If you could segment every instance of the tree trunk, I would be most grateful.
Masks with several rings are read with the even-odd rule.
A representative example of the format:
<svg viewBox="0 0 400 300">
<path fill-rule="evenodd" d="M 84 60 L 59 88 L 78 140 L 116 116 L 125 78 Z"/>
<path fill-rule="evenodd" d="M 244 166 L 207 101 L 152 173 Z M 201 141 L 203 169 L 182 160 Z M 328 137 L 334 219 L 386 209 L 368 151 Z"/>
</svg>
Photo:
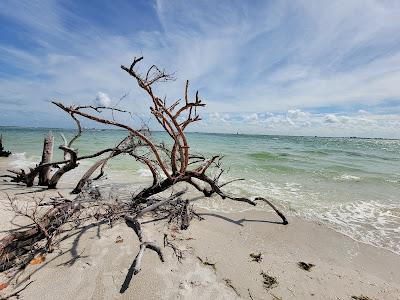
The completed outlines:
<svg viewBox="0 0 400 300">
<path fill-rule="evenodd" d="M 10 153 L 12 152 L 6 151 L 4 150 L 2 142 L 2 136 L 0 133 L 0 157 L 7 157 L 12 154 Z"/>
<path fill-rule="evenodd" d="M 41 164 L 43 164 L 48 163 L 52 161 L 53 151 L 54 138 L 52 134 L 50 133 L 45 137 L 44 141 Z M 47 186 L 49 182 L 50 178 L 50 173 L 51 167 L 49 166 L 40 170 L 39 175 L 39 180 L 38 185 L 43 186 Z"/>
</svg>

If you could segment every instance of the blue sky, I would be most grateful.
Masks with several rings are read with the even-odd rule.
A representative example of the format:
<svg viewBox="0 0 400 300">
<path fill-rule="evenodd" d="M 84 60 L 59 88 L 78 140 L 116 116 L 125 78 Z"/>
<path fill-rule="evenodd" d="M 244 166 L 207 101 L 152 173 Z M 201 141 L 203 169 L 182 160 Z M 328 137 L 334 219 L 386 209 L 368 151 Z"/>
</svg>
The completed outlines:
<svg viewBox="0 0 400 300">
<path fill-rule="evenodd" d="M 171 101 L 182 96 L 184 81 L 189 78 L 192 87 L 198 89 L 208 106 L 203 111 L 204 120 L 192 129 L 196 131 L 312 135 L 400 137 L 400 1 L 373 0 L 321 1 L 144 1 L 12 1 L 2 0 L 0 6 L 0 125 L 66 127 L 74 125 L 50 104 L 48 100 L 56 99 L 69 103 L 113 103 L 126 92 L 130 95 L 121 103 L 139 116 L 148 116 L 148 100 L 131 79 L 118 66 L 130 63 L 134 56 L 144 55 L 146 64 L 155 63 L 176 74 L 177 81 L 157 87 L 158 93 Z"/>
</svg>

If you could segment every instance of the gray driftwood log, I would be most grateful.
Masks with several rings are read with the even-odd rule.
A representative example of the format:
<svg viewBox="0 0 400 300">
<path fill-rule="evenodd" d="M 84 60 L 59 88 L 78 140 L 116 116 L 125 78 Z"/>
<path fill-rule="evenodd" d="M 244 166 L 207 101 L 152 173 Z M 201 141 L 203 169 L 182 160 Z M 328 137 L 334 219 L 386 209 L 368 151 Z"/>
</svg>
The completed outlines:
<svg viewBox="0 0 400 300">
<path fill-rule="evenodd" d="M 11 155 L 11 152 L 9 151 L 5 151 L 3 145 L 3 138 L 1 133 L 0 135 L 0 157 L 7 157 Z"/>
<path fill-rule="evenodd" d="M 54 139 L 53 135 L 49 132 L 47 136 L 44 139 L 42 157 L 42 161 L 41 159 L 40 165 L 45 164 L 47 164 L 52 161 L 53 155 L 53 149 Z M 51 166 L 44 166 L 39 172 L 39 178 L 38 185 L 43 186 L 47 186 L 49 182 L 50 178 L 50 176 Z"/>
</svg>

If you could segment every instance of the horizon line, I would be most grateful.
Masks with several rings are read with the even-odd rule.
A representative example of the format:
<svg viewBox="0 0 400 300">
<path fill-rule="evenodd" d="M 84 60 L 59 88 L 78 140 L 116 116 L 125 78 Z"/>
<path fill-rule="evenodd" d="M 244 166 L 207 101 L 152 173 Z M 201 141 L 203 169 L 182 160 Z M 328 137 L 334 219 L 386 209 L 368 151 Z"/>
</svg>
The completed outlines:
<svg viewBox="0 0 400 300">
<path fill-rule="evenodd" d="M 373 137 L 350 136 L 330 136 L 308 135 L 296 135 L 274 134 L 249 133 L 245 133 L 215 132 L 191 131 L 186 131 L 185 133 L 211 134 L 224 135 L 231 135 L 236 136 L 240 135 L 245 136 L 270 136 L 299 137 L 322 138 L 339 138 L 362 139 L 370 139 L 391 140 L 400 140 L 400 138 Z M 5 128 L 28 129 L 42 129 L 65 130 L 73 130 L 76 128 L 58 127 L 46 127 L 38 126 L 40 127 L 30 126 L 26 126 L 0 125 L 0 128 Z M 126 131 L 125 129 L 115 128 L 96 128 L 92 127 L 90 128 L 83 128 L 83 131 L 87 130 L 94 131 L 100 130 L 101 131 L 111 130 L 114 131 Z M 160 132 L 162 133 L 166 131 L 160 130 L 150 130 L 150 132 Z"/>
</svg>

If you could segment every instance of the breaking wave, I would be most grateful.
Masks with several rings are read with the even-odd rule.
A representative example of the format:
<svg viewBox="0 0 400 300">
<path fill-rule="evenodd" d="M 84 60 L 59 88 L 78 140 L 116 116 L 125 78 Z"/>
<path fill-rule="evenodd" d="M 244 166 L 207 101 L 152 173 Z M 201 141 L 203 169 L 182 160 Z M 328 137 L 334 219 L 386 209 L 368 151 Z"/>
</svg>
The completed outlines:
<svg viewBox="0 0 400 300">
<path fill-rule="evenodd" d="M 12 168 L 19 169 L 30 167 L 34 166 L 35 164 L 33 161 L 29 160 L 26 156 L 26 152 L 21 152 L 19 153 L 13 153 L 11 156 L 12 161 L 11 159 L 10 165 Z"/>
</svg>

